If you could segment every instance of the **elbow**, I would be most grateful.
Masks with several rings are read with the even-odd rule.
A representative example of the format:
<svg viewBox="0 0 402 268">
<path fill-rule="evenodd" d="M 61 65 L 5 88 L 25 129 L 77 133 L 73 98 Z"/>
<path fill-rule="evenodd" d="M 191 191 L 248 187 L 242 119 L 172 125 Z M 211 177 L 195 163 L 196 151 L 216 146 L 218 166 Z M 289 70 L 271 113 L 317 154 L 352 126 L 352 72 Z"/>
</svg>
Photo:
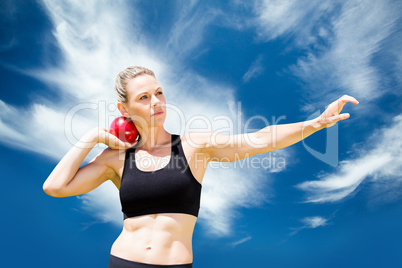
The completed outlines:
<svg viewBox="0 0 402 268">
<path fill-rule="evenodd" d="M 46 184 L 46 181 L 43 185 L 43 191 L 48 195 L 52 197 L 63 197 L 58 190 L 51 187 Z"/>
<path fill-rule="evenodd" d="M 52 197 L 57 197 L 57 196 L 56 192 L 49 188 L 44 186 L 43 189 L 44 192 L 48 195 Z"/>
</svg>

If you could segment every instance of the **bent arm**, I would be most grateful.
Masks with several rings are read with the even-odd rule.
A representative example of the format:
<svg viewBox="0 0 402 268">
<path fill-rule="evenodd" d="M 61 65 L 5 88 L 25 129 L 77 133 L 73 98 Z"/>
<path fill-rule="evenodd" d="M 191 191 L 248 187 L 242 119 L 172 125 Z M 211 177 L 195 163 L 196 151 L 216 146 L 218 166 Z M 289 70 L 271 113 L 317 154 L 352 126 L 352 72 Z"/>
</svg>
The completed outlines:
<svg viewBox="0 0 402 268">
<path fill-rule="evenodd" d="M 57 165 L 43 184 L 43 189 L 46 194 L 55 197 L 63 197 L 77 195 L 85 193 L 95 188 L 107 180 L 107 176 L 112 174 L 111 169 L 101 161 L 99 155 L 85 166 L 80 168 L 81 165 L 87 155 L 98 142 L 97 130 L 93 129 L 83 136 L 68 152 Z"/>
</svg>

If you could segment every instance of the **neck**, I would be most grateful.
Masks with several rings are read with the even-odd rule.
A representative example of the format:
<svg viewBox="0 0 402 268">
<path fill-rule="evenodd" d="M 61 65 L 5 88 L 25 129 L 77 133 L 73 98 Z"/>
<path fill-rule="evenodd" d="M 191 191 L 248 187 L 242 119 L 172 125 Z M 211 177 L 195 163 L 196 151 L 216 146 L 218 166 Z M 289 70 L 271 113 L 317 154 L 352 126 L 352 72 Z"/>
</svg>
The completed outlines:
<svg viewBox="0 0 402 268">
<path fill-rule="evenodd" d="M 145 129 L 138 129 L 141 138 L 138 143 L 138 147 L 144 150 L 148 150 L 149 151 L 163 146 L 170 142 L 171 138 L 171 134 L 169 133 L 162 126 L 160 127 L 153 127 Z"/>
</svg>

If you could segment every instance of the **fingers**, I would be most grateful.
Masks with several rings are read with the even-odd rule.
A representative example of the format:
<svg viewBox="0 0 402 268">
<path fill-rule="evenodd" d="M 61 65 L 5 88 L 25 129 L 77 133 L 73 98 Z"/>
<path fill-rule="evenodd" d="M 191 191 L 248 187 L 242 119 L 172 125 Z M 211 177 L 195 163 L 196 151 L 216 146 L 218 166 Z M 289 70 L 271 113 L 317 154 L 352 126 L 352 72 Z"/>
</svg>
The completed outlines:
<svg viewBox="0 0 402 268">
<path fill-rule="evenodd" d="M 110 148 L 115 149 L 122 149 L 126 148 L 126 144 L 122 141 L 112 134 L 108 132 L 106 134 L 105 140 L 105 144 L 109 146 Z"/>
<path fill-rule="evenodd" d="M 321 116 L 321 121 L 324 126 L 329 127 L 335 124 L 339 121 L 344 120 L 350 117 L 350 113 L 346 113 L 340 114 L 342 110 L 344 105 L 348 102 L 350 102 L 356 105 L 360 103 L 355 99 L 355 98 L 348 95 L 343 95 L 342 97 L 335 101 L 330 104 Z"/>
<path fill-rule="evenodd" d="M 136 144 L 139 142 L 137 141 L 132 142 L 134 143 L 126 142 L 122 141 L 122 140 L 117 138 L 116 136 L 114 141 L 118 143 L 114 146 L 114 148 L 119 149 L 127 149 L 131 148 Z"/>
<path fill-rule="evenodd" d="M 134 146 L 138 141 L 136 141 L 132 143 L 126 142 L 124 142 L 125 148 L 128 149 Z"/>
<path fill-rule="evenodd" d="M 344 114 L 340 114 L 329 118 L 327 119 L 329 120 L 331 124 L 333 124 L 339 121 L 344 120 L 350 117 L 350 114 L 348 113 L 342 113 Z"/>
<path fill-rule="evenodd" d="M 337 100 L 330 104 L 329 109 L 330 110 L 338 114 L 341 112 L 344 106 L 347 102 L 350 102 L 356 105 L 360 103 L 355 99 L 355 98 L 348 95 L 344 95 Z"/>
<path fill-rule="evenodd" d="M 132 142 L 134 143 L 126 142 L 125 142 L 121 140 L 115 136 L 111 134 L 111 138 L 109 146 L 110 147 L 113 149 L 128 149 L 134 146 L 138 141 Z"/>
<path fill-rule="evenodd" d="M 344 95 L 338 100 L 340 101 L 344 104 L 342 106 L 348 102 L 351 102 L 356 105 L 360 103 L 353 97 L 348 95 Z"/>
</svg>

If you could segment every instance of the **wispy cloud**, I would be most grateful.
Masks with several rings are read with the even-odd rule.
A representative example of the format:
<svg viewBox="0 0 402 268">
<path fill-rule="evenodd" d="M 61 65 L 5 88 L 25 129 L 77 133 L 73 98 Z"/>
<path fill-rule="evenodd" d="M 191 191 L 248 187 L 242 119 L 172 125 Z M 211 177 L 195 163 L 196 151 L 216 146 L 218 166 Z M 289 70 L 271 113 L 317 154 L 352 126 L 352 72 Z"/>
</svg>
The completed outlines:
<svg viewBox="0 0 402 268">
<path fill-rule="evenodd" d="M 281 1 L 267 0 L 265 1 L 256 1 L 255 8 L 257 33 L 260 41 L 268 41 L 278 38 L 286 39 L 290 37 L 295 48 L 302 49 L 306 51 L 289 70 L 306 85 L 306 102 L 302 108 L 307 112 L 313 112 L 314 108 L 311 104 L 320 105 L 326 105 L 325 101 L 335 98 L 343 94 L 349 94 L 363 101 L 373 100 L 388 91 L 399 91 L 400 88 L 385 87 L 384 74 L 379 72 L 384 63 L 375 61 L 374 57 L 387 54 L 397 55 L 400 47 L 386 45 L 386 39 L 392 37 L 398 39 L 397 43 L 402 43 L 402 35 L 394 35 L 398 30 L 398 24 L 402 16 L 400 3 L 396 1 L 345 1 L 341 2 L 333 1 Z M 386 74 L 390 80 L 401 68 L 386 68 L 390 71 Z M 401 66 L 399 60 L 388 58 L 388 61 L 393 61 L 393 65 Z"/>
<path fill-rule="evenodd" d="M 283 1 L 277 0 L 263 0 L 254 2 L 254 12 L 256 16 L 254 24 L 257 28 L 257 33 L 259 41 L 270 41 L 279 37 L 286 36 L 293 36 L 297 42 L 300 42 L 304 45 L 316 41 L 311 37 L 311 32 L 317 22 L 323 14 L 332 8 L 332 1 L 326 1 L 314 0 L 306 2 L 294 0 L 287 0 Z"/>
<path fill-rule="evenodd" d="M 176 9 L 178 14 L 174 24 L 169 33 L 169 38 L 167 42 L 167 47 L 171 48 L 173 52 L 180 52 L 175 54 L 175 56 L 185 56 L 199 45 L 204 40 L 203 36 L 206 29 L 216 18 L 219 12 L 211 8 L 200 5 L 198 0 L 196 1 L 177 2 L 177 5 Z"/>
<path fill-rule="evenodd" d="M 297 64 L 290 69 L 314 90 L 311 93 L 321 96 L 329 92 L 341 89 L 361 100 L 371 100 L 380 96 L 385 93 L 382 82 L 382 76 L 379 72 L 378 64 L 374 63 L 373 59 L 376 53 L 383 53 L 385 49 L 382 47 L 384 40 L 392 34 L 396 29 L 396 23 L 400 16 L 400 12 L 396 12 L 395 7 L 386 1 L 366 1 L 357 3 L 346 2 L 342 7 L 340 15 L 333 18 L 328 30 L 325 33 L 330 32 L 329 36 L 323 36 L 331 41 L 327 48 L 324 48 L 319 51 L 315 49 L 310 50 L 306 56 L 299 59 Z M 322 89 L 326 89 L 322 93 Z"/>
<path fill-rule="evenodd" d="M 119 197 L 118 190 L 111 181 L 106 181 L 103 185 L 84 195 L 78 196 L 76 197 L 82 201 L 81 207 L 79 211 L 84 212 L 94 216 L 94 221 L 90 222 L 84 223 L 85 226 L 83 230 L 94 224 L 101 223 L 110 223 L 118 227 L 121 227 L 123 219 L 123 214 L 118 212 L 122 210 L 121 207 Z"/>
<path fill-rule="evenodd" d="M 252 239 L 252 237 L 251 236 L 247 236 L 247 237 L 241 239 L 230 244 L 230 246 L 234 248 L 235 247 L 248 241 Z"/>
<path fill-rule="evenodd" d="M 269 201 L 267 192 L 270 190 L 263 184 L 267 184 L 267 178 L 257 169 L 244 167 L 231 168 L 236 164 L 232 163 L 226 163 L 218 168 L 208 168 L 206 172 L 201 201 L 202 205 L 201 208 L 199 221 L 204 224 L 209 234 L 215 237 L 231 235 L 233 230 L 231 223 L 237 218 L 241 216 L 236 208 L 242 207 L 248 208 L 261 205 L 265 202 Z M 241 180 L 240 176 L 245 176 Z"/>
<path fill-rule="evenodd" d="M 292 228 L 294 231 L 288 235 L 292 236 L 296 234 L 300 231 L 304 229 L 314 229 L 320 227 L 326 226 L 328 223 L 329 219 L 324 218 L 320 216 L 315 216 L 311 217 L 306 217 L 301 220 L 301 221 L 304 225 L 300 227 L 294 228 Z"/>
<path fill-rule="evenodd" d="M 243 75 L 242 79 L 244 83 L 250 82 L 249 81 L 253 78 L 255 78 L 262 74 L 264 70 L 263 63 L 263 55 L 259 55 L 256 60 L 252 63 L 247 72 Z"/>
<path fill-rule="evenodd" d="M 320 180 L 308 181 L 296 185 L 297 188 L 306 192 L 307 194 L 306 202 L 322 203 L 339 201 L 353 194 L 357 188 L 364 180 L 369 179 L 373 185 L 372 188 L 379 201 L 394 201 L 402 198 L 401 193 L 402 180 L 400 175 L 402 171 L 402 139 L 399 137 L 402 130 L 402 115 L 399 115 L 394 118 L 392 127 L 386 127 L 377 131 L 365 143 L 374 145 L 372 149 L 356 149 L 357 158 L 341 161 L 338 172 L 331 174 L 323 174 L 319 176 Z M 385 195 L 378 195 L 385 192 Z M 388 195 L 392 192 L 392 196 Z"/>
<path fill-rule="evenodd" d="M 362 110 L 379 111 L 374 100 L 388 92 L 400 95 L 400 71 L 402 67 L 399 50 L 402 39 L 399 28 L 402 16 L 400 3 L 396 1 L 345 1 L 341 2 L 331 1 L 310 1 L 306 2 L 293 0 L 285 1 L 266 0 L 255 2 L 254 11 L 256 17 L 255 24 L 259 41 L 266 42 L 280 38 L 291 45 L 286 47 L 306 51 L 295 63 L 287 69 L 305 85 L 305 98 L 302 110 L 311 113 L 319 106 L 327 105 L 328 100 L 337 98 L 343 94 L 351 95 L 367 105 L 358 108 L 356 115 L 363 114 Z M 377 131 L 374 135 L 379 141 L 362 143 L 361 156 L 352 160 L 342 161 L 337 173 L 321 175 L 318 180 L 301 183 L 296 187 L 307 192 L 307 202 L 335 202 L 351 196 L 362 182 L 369 177 L 377 178 L 373 187 L 385 193 L 399 184 L 398 174 L 400 158 L 399 146 L 400 142 L 395 134 L 400 130 L 400 116 L 396 116 L 392 127 L 384 128 L 380 136 Z M 393 200 L 399 191 L 393 191 Z M 373 149 L 372 144 L 379 144 Z"/>
</svg>

